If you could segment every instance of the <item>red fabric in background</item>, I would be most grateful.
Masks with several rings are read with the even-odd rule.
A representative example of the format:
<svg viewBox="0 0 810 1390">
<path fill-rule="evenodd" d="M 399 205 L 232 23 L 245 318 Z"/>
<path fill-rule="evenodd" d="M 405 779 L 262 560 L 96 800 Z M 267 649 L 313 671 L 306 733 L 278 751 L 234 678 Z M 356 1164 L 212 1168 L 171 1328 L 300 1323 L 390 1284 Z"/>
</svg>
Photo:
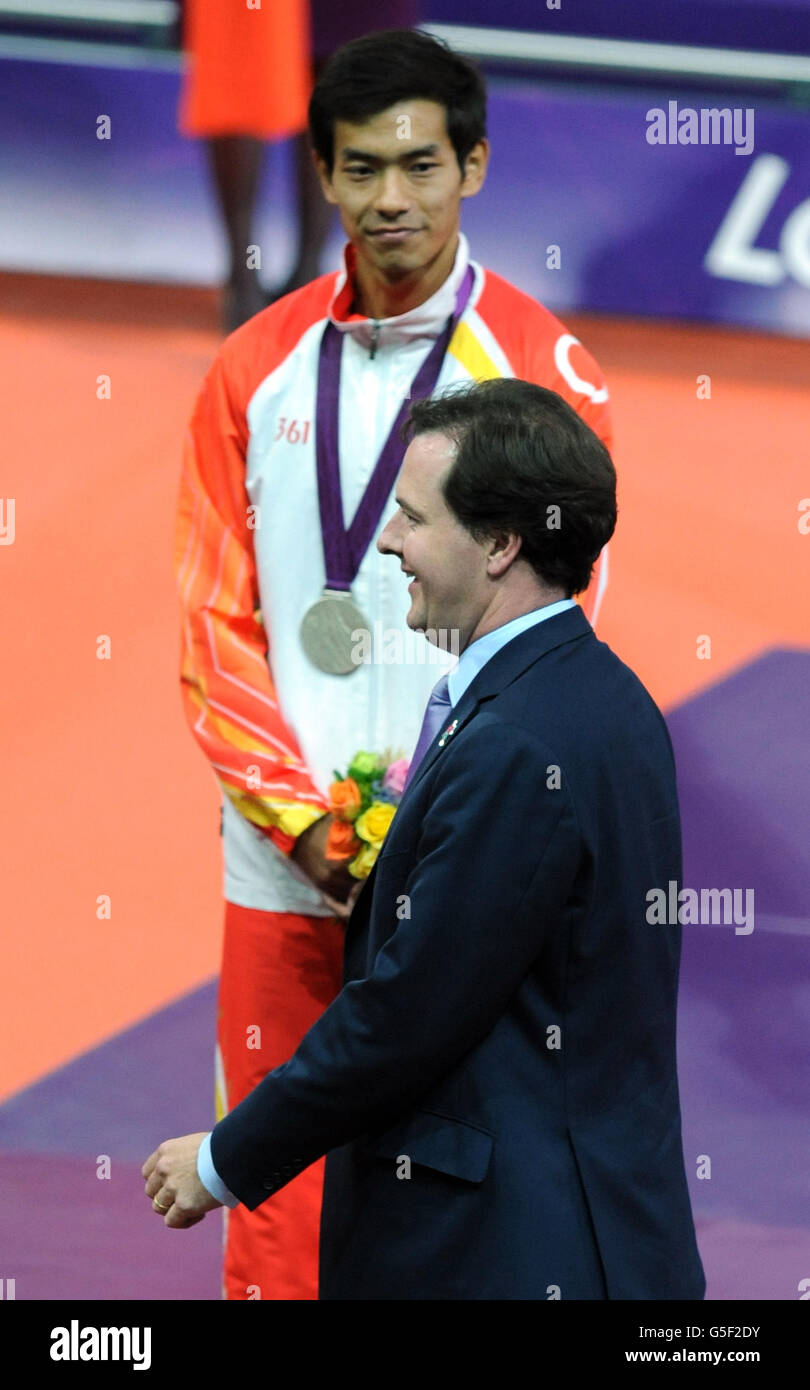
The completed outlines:
<svg viewBox="0 0 810 1390">
<path fill-rule="evenodd" d="M 219 989 L 218 1040 L 224 1075 L 226 1105 L 232 1110 L 268 1073 L 289 1059 L 301 1039 L 341 989 L 344 928 L 334 919 L 267 912 L 226 903 L 223 963 Z M 319 1230 L 324 1162 L 322 1158 L 251 1213 L 241 1205 L 226 1214 L 224 1294 L 228 1300 L 317 1300 Z"/>
<path fill-rule="evenodd" d="M 209 137 L 240 134 L 265 139 L 285 137 L 305 129 L 311 81 L 309 7 L 306 0 L 264 0 L 259 10 L 228 0 L 187 0 L 184 18 L 184 44 L 188 58 L 180 108 L 180 129 L 185 135 Z"/>
</svg>

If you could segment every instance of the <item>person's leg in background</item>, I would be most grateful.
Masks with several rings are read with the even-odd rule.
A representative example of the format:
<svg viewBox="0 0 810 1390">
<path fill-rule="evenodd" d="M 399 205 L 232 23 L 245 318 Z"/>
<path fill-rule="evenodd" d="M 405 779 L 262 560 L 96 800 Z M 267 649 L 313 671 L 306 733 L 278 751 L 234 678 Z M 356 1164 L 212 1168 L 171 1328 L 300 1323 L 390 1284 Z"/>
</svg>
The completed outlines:
<svg viewBox="0 0 810 1390">
<path fill-rule="evenodd" d="M 216 196 L 226 236 L 228 267 L 224 289 L 223 326 L 227 333 L 267 305 L 259 274 L 260 266 L 252 266 L 248 248 L 258 243 L 253 223 L 266 142 L 294 136 L 305 129 L 311 81 L 309 0 L 265 0 L 262 6 L 250 7 L 227 0 L 184 0 L 183 37 L 187 60 L 179 113 L 182 133 L 206 140 Z"/>
<path fill-rule="evenodd" d="M 228 333 L 266 306 L 266 300 L 257 269 L 249 264 L 247 249 L 253 242 L 253 227 L 256 202 L 265 149 L 265 142 L 250 136 L 229 135 L 212 138 L 207 142 L 210 164 L 227 239 L 229 268 L 224 289 L 223 322 Z"/>
<path fill-rule="evenodd" d="M 310 140 L 306 132 L 294 138 L 292 146 L 298 224 L 297 229 L 297 255 L 295 264 L 283 285 L 269 295 L 270 302 L 306 285 L 320 274 L 321 257 L 333 222 L 334 210 L 325 200 L 314 168 Z"/>
<path fill-rule="evenodd" d="M 246 248 L 255 243 L 255 215 L 266 143 L 250 136 L 222 136 L 208 140 L 209 158 L 228 245 L 229 270 L 224 288 L 223 323 L 226 332 L 230 332 L 275 300 L 302 287 L 319 275 L 322 252 L 333 221 L 333 209 L 324 198 L 314 168 L 308 134 L 303 133 L 293 138 L 291 151 L 297 210 L 296 261 L 284 284 L 276 290 L 265 290 L 258 269 L 249 264 Z"/>
</svg>

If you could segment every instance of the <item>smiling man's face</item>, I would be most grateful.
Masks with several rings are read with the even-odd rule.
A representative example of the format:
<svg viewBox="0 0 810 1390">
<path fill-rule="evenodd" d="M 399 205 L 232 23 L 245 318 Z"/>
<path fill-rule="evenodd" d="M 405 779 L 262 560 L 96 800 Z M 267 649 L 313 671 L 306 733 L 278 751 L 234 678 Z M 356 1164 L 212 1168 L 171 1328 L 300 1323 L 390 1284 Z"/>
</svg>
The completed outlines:
<svg viewBox="0 0 810 1390">
<path fill-rule="evenodd" d="M 492 583 L 488 571 L 488 557 L 492 547 L 490 540 L 477 541 L 459 522 L 446 504 L 441 485 L 455 458 L 455 444 L 439 433 L 425 433 L 414 438 L 406 452 L 396 488 L 397 511 L 378 538 L 377 547 L 382 553 L 398 556 L 402 569 L 413 577 L 409 586 L 411 605 L 405 619 L 410 629 L 430 632 L 432 641 L 442 629 L 449 635 L 440 645 L 456 650 L 450 633 L 457 630 L 459 652 L 469 644 L 492 598 Z"/>
<path fill-rule="evenodd" d="M 447 131 L 444 107 L 434 101 L 419 99 L 400 103 L 362 123 L 336 120 L 334 134 L 334 165 L 331 174 L 322 160 L 317 163 L 326 200 L 338 206 L 346 233 L 357 251 L 357 277 L 362 288 L 363 275 L 380 276 L 391 283 L 428 274 L 440 284 L 452 268 L 457 244 L 461 200 L 478 192 L 484 180 L 488 150 L 485 140 L 474 147 L 467 159 L 463 177 Z"/>
</svg>

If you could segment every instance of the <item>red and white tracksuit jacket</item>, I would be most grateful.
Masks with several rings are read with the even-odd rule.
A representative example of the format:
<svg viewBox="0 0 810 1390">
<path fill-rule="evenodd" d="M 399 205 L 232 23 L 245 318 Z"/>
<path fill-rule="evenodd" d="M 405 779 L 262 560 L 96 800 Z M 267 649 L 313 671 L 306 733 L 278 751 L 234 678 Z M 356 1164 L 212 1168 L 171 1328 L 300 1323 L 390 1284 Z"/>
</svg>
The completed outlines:
<svg viewBox="0 0 810 1390">
<path fill-rule="evenodd" d="M 301 617 L 325 585 L 315 461 L 315 405 L 318 351 L 324 325 L 329 316 L 344 336 L 339 411 L 341 489 L 346 523 L 353 516 L 404 395 L 426 355 L 453 311 L 456 291 L 469 262 L 466 239 L 462 235 L 452 274 L 432 298 L 412 311 L 376 324 L 352 311 L 351 247 L 343 271 L 325 275 L 256 316 L 225 341 L 205 379 L 188 432 L 180 502 L 176 564 L 184 621 L 182 688 L 188 720 L 224 792 L 225 897 L 241 907 L 329 916 L 329 907 L 287 857 L 295 836 L 325 812 L 327 786 L 359 749 L 409 756 L 415 744 L 429 692 L 448 663 L 420 637 L 409 635 L 393 661 L 390 634 L 406 634 L 407 580 L 396 562 L 370 545 L 353 586 L 353 596 L 378 638 L 370 660 L 348 676 L 331 676 L 312 666 L 298 639 Z M 474 289 L 448 349 L 436 389 L 471 380 L 511 375 L 559 391 L 610 448 L 608 398 L 601 371 L 587 352 L 548 310 L 474 261 Z M 583 605 L 594 620 L 607 576 L 603 553 Z M 397 506 L 390 497 L 380 523 L 381 530 Z"/>
</svg>

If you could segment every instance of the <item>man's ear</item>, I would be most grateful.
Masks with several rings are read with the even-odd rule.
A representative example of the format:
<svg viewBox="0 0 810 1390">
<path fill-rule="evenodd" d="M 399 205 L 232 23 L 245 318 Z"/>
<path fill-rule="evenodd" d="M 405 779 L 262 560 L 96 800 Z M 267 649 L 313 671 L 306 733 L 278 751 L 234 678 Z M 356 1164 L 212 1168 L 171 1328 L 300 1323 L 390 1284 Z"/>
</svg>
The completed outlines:
<svg viewBox="0 0 810 1390">
<path fill-rule="evenodd" d="M 331 172 L 325 161 L 313 150 L 312 153 L 313 164 L 325 198 L 330 204 L 337 205 L 338 200 L 332 185 L 332 177 Z"/>
<path fill-rule="evenodd" d="M 522 538 L 518 533 L 503 532 L 494 534 L 491 538 L 489 543 L 487 565 L 488 574 L 493 578 L 501 578 L 518 557 L 522 547 Z"/>
<path fill-rule="evenodd" d="M 485 180 L 489 160 L 490 148 L 488 139 L 483 139 L 476 144 L 468 154 L 465 162 L 461 190 L 461 197 L 465 198 L 476 195 L 480 190 Z"/>
</svg>

